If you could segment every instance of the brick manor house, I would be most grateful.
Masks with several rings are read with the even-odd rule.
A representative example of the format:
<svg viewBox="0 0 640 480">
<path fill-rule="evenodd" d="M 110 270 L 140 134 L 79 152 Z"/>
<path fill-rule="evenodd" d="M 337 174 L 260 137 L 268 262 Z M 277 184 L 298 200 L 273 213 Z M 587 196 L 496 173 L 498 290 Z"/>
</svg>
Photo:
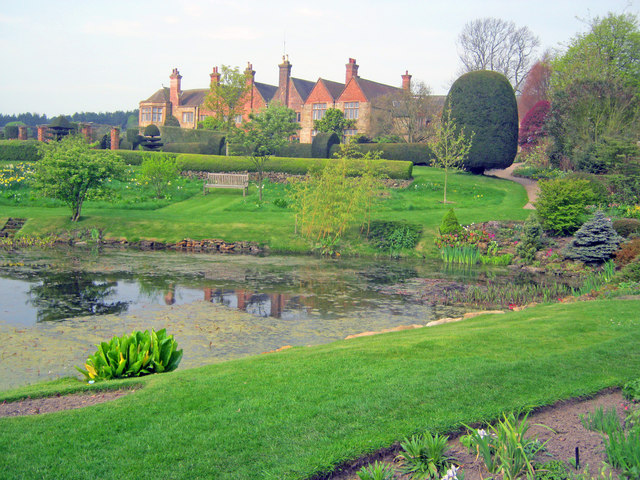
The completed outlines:
<svg viewBox="0 0 640 480">
<path fill-rule="evenodd" d="M 358 74 L 358 66 L 355 59 L 350 58 L 346 66 L 345 82 L 341 83 L 320 78 L 316 82 L 297 78 L 291 76 L 292 65 L 286 56 L 279 66 L 279 81 L 278 86 L 255 82 L 255 73 L 250 62 L 245 71 L 251 86 L 244 108 L 244 113 L 236 118 L 237 125 L 248 120 L 249 113 L 258 112 L 272 102 L 277 102 L 294 110 L 301 126 L 299 137 L 301 143 L 310 143 L 315 133 L 313 126 L 314 120 L 320 120 L 328 108 L 336 108 L 344 112 L 345 118 L 356 120 L 356 128 L 345 131 L 345 136 L 351 136 L 358 133 L 369 134 L 371 124 L 371 114 L 378 98 L 410 88 L 411 76 L 407 71 L 402 76 L 402 88 L 392 86 L 361 78 Z M 182 128 L 197 128 L 197 123 L 213 113 L 204 108 L 205 98 L 209 92 L 209 88 L 181 90 L 181 75 L 175 67 L 170 76 L 170 88 L 163 87 L 147 99 L 140 102 L 139 125 L 144 127 L 150 124 L 163 125 L 168 115 L 176 117 Z M 214 67 L 210 77 L 210 82 L 220 82 L 218 67 Z"/>
</svg>

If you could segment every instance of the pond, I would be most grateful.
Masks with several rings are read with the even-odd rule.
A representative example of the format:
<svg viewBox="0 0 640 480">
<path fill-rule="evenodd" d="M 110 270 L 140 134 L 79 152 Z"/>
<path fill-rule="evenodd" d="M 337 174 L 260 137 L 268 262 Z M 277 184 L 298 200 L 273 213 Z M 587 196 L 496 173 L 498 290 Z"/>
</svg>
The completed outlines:
<svg viewBox="0 0 640 480">
<path fill-rule="evenodd" d="M 471 271 L 447 271 L 436 261 L 379 259 L 324 259 L 308 256 L 251 256 L 122 250 L 68 250 L 0 252 L 0 332 L 5 340 L 0 351 L 0 390 L 75 373 L 74 365 L 82 365 L 97 343 L 136 329 L 165 328 L 174 335 L 185 352 L 181 367 L 190 367 L 272 350 L 286 345 L 301 346 L 330 342 L 352 334 L 411 324 L 424 324 L 430 321 L 463 313 L 463 307 L 447 306 L 428 296 L 434 285 L 476 284 L 514 281 L 505 269 L 475 269 Z"/>
</svg>

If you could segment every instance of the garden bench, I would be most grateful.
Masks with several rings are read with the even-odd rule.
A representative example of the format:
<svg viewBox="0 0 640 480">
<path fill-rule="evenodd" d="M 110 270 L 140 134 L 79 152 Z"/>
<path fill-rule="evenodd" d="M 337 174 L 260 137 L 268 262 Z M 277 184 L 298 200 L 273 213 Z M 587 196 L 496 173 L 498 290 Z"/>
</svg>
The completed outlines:
<svg viewBox="0 0 640 480">
<path fill-rule="evenodd" d="M 248 174 L 211 173 L 210 173 L 208 173 L 203 188 L 203 193 L 206 195 L 207 188 L 234 188 L 243 190 L 243 198 L 245 195 L 246 189 L 248 189 L 249 178 Z"/>
</svg>

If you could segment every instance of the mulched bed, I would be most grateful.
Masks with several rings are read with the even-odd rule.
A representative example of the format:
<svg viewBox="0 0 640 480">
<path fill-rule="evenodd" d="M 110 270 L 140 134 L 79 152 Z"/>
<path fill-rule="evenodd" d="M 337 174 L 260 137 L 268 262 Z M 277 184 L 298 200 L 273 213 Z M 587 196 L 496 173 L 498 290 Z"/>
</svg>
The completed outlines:
<svg viewBox="0 0 640 480">
<path fill-rule="evenodd" d="M 13 402 L 4 402 L 0 404 L 0 417 L 5 417 L 42 414 L 71 409 L 75 409 L 106 402 L 116 399 L 134 392 L 135 390 L 128 389 L 91 393 L 84 393 L 65 395 L 33 399 L 29 398 Z"/>
</svg>

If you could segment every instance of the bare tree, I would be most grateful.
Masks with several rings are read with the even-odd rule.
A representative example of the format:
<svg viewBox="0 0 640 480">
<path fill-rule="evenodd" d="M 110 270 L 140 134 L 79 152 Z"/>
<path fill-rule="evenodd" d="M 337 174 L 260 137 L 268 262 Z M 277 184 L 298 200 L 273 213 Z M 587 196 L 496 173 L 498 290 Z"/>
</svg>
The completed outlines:
<svg viewBox="0 0 640 480">
<path fill-rule="evenodd" d="M 463 64 L 463 71 L 490 70 L 504 74 L 510 82 L 516 92 L 520 92 L 520 87 L 530 69 L 533 53 L 540 43 L 538 38 L 526 27 L 517 28 L 514 22 L 507 21 L 495 18 L 484 18 L 472 21 L 466 24 L 458 38 L 459 56 Z"/>
</svg>

